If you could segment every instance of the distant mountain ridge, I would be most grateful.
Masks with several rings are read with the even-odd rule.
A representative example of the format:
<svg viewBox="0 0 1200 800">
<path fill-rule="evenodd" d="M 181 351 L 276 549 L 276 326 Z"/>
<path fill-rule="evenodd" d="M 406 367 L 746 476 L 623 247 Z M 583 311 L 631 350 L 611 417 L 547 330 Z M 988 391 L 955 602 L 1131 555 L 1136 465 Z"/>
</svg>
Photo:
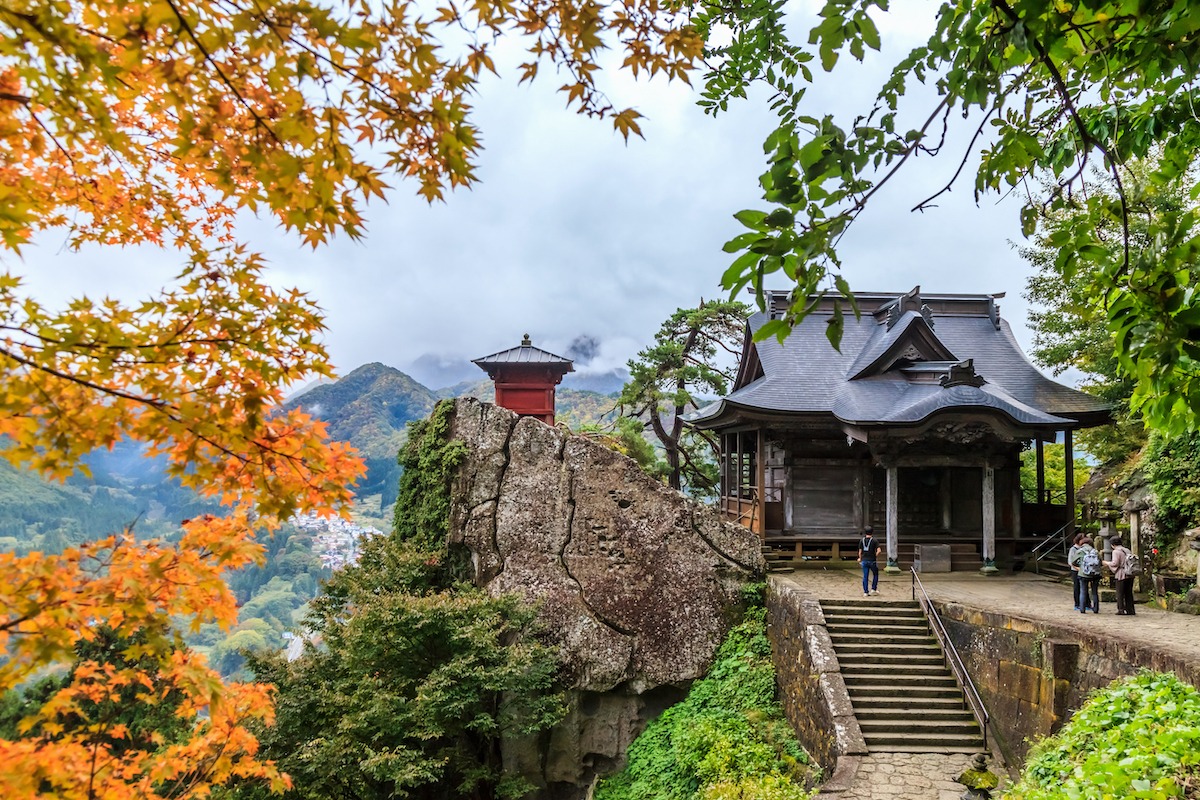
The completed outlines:
<svg viewBox="0 0 1200 800">
<path fill-rule="evenodd" d="M 183 519 L 218 509 L 213 501 L 204 500 L 166 476 L 162 459 L 144 458 L 141 446 L 124 441 L 110 451 L 99 450 L 86 458 L 93 477 L 75 476 L 62 485 L 0 463 L 0 550 L 23 552 L 36 549 L 52 552 L 131 526 L 142 535 L 169 535 Z M 434 391 L 395 368 L 376 362 L 362 365 L 336 381 L 311 384 L 284 404 L 288 408 L 299 407 L 328 423 L 330 438 L 352 444 L 365 460 L 368 472 L 355 488 L 361 503 L 354 509 L 376 524 L 387 527 L 387 507 L 394 502 L 401 470 L 395 459 L 406 438 L 407 423 L 426 417 L 439 399 L 468 396 L 492 403 L 494 384 L 480 371 L 479 378 Z M 615 399 L 608 395 L 566 388 L 566 382 L 557 392 L 558 422 L 574 428 L 614 415 Z"/>
<path fill-rule="evenodd" d="M 368 473 L 355 489 L 362 499 L 379 495 L 379 514 L 394 501 L 400 472 L 396 457 L 405 439 L 407 422 L 425 418 L 439 399 L 470 396 L 490 403 L 494 398 L 494 384 L 481 372 L 477 380 L 466 381 L 436 390 L 426 387 L 401 370 L 376 362 L 360 366 L 338 380 L 313 387 L 287 402 L 285 408 L 299 407 L 328 423 L 331 438 L 351 443 L 367 461 Z M 557 420 L 572 427 L 595 422 L 613 413 L 615 398 L 604 394 L 568 388 L 566 380 L 556 393 Z M 610 384 L 614 377 L 610 375 L 605 379 Z"/>
</svg>

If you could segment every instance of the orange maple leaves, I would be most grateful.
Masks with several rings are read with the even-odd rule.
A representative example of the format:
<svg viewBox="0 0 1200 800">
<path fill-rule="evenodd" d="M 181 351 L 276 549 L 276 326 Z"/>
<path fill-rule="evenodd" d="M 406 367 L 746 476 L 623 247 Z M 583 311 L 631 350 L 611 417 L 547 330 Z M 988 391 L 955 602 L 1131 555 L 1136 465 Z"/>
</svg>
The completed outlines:
<svg viewBox="0 0 1200 800">
<path fill-rule="evenodd" d="M 0 742 L 0 793 L 8 800 L 50 793 L 71 798 L 192 797 L 234 778 L 256 778 L 278 789 L 286 779 L 260 761 L 246 723 L 271 721 L 270 694 L 262 687 L 226 684 L 167 635 L 149 635 L 169 622 L 234 621 L 237 607 L 220 574 L 262 557 L 253 535 L 298 512 L 344 508 L 362 465 L 347 447 L 326 441 L 324 425 L 299 412 L 281 412 L 281 388 L 311 375 L 329 375 L 320 310 L 299 292 L 275 290 L 263 280 L 260 259 L 237 241 L 235 221 L 241 211 L 268 213 L 313 246 L 337 232 L 360 236 L 364 201 L 382 196 L 392 173 L 413 178 L 426 199 L 471 181 L 480 140 L 468 101 L 502 37 L 525 38 L 531 60 L 520 68 L 524 81 L 547 61 L 569 76 L 562 90 L 578 112 L 611 119 L 621 135 L 640 134 L 634 109 L 617 109 L 597 86 L 598 60 L 606 46 L 623 50 L 623 69 L 685 80 L 702 47 L 681 9 L 652 0 L 446 0 L 433 6 L 405 0 L 340 0 L 326 4 L 286 0 L 3 0 L 0 4 L 0 252 L 17 252 L 43 230 L 67 230 L 72 244 L 151 245 L 181 252 L 186 262 L 175 285 L 137 304 L 81 298 L 62 311 L 48 310 L 23 292 L 19 278 L 0 274 L 0 456 L 59 479 L 74 473 L 86 453 L 128 438 L 142 443 L 181 483 L 227 504 L 229 515 L 192 520 L 177 544 L 137 540 L 129 531 L 56 555 L 0 556 L 0 691 L 15 687 L 53 665 L 73 661 L 72 679 L 26 722 L 28 738 Z M 127 728 L 97 711 L 97 698 L 135 696 L 139 703 L 162 704 L 162 693 L 167 686 L 190 733 L 181 741 L 123 749 Z M 119 666 L 77 655 L 103 624 L 127 643 L 121 657 L 153 667 Z"/>
</svg>

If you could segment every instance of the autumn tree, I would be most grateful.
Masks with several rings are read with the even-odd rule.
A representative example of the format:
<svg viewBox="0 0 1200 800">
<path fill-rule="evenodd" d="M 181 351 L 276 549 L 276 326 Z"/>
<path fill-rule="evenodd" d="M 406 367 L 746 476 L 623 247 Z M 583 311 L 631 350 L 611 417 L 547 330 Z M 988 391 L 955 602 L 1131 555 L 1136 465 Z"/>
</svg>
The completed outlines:
<svg viewBox="0 0 1200 800">
<path fill-rule="evenodd" d="M 189 727 L 185 740 L 120 753 L 102 719 L 88 717 L 103 692 L 135 691 L 154 702 L 141 667 L 109 673 L 99 661 L 75 663 L 71 679 L 21 725 L 49 736 L 0 740 L 0 787 L 6 800 L 51 794 L 62 798 L 191 797 L 238 776 L 282 790 L 287 778 L 257 755 L 257 741 L 246 726 L 273 718 L 267 686 L 222 683 L 197 655 L 175 647 L 162 622 L 233 624 L 237 608 L 220 575 L 262 559 L 256 537 L 296 512 L 344 510 L 361 464 L 346 447 L 326 442 L 324 426 L 297 410 L 281 410 L 281 387 L 329 372 L 320 309 L 300 292 L 267 285 L 260 258 L 236 234 L 239 213 L 267 214 L 308 244 L 364 233 L 363 205 L 400 175 L 429 200 L 471 180 L 480 142 L 468 102 L 501 37 L 521 39 L 530 53 L 519 74 L 526 81 L 548 64 L 565 77 L 561 89 L 576 111 L 609 119 L 622 135 L 638 134 L 637 112 L 610 104 L 598 84 L 598 56 L 606 46 L 619 47 L 629 70 L 682 79 L 700 52 L 700 39 L 684 18 L 651 0 L 587 4 L 564 0 L 455 4 L 178 0 L 29 1 L 0 3 L 0 255 L 10 270 L 16 256 L 51 231 L 75 248 L 99 245 L 158 247 L 181 265 L 174 283 L 136 303 L 82 297 L 57 310 L 36 302 L 13 271 L 0 274 L 0 430 L 9 462 L 56 478 L 71 475 L 87 452 L 130 438 L 166 460 L 170 475 L 228 510 L 186 521 L 178 543 L 138 539 L 130 528 L 57 554 L 0 555 L 0 693 L 16 687 L 49 665 L 73 663 L 102 620 L 127 647 L 129 664 L 157 663 L 156 677 L 180 697 L 177 714 Z"/>
<path fill-rule="evenodd" d="M 887 0 L 829 0 L 798 34 L 790 37 L 784 26 L 784 6 L 765 0 L 744 4 L 705 3 L 697 19 L 702 33 L 726 29 L 721 46 L 711 48 L 703 104 L 717 114 L 755 83 L 768 85 L 780 123 L 765 141 L 769 167 L 760 180 L 767 208 L 736 214 L 747 230 L 726 245 L 737 256 L 722 280 L 732 292 L 754 287 L 762 307 L 764 281 L 777 273 L 795 286 L 791 308 L 757 334 L 783 336 L 810 310 L 810 295 L 831 292 L 849 312 L 852 301 L 839 254 L 840 242 L 886 183 L 900 184 L 916 156 L 948 160 L 948 183 L 930 196 L 913 196 L 913 211 L 929 211 L 963 188 L 974 197 L 1014 194 L 1024 201 L 1019 215 L 1027 236 L 1046 215 L 1071 214 L 1072 226 L 1056 228 L 1045 242 L 1067 280 L 1081 272 L 1115 339 L 1120 370 L 1134 383 L 1134 402 L 1153 425 L 1169 429 L 1195 427 L 1200 419 L 1200 295 L 1192 290 L 1200 244 L 1200 214 L 1194 206 L 1157 216 L 1149 196 L 1162 184 L 1183 178 L 1194 195 L 1195 182 L 1188 172 L 1200 142 L 1200 117 L 1194 112 L 1200 89 L 1200 18 L 1190 0 L 1138 3 L 1113 0 L 1079 3 L 1044 0 L 969 0 L 941 5 L 929 24 L 928 40 L 903 56 L 866 106 L 842 119 L 810 105 L 805 96 L 810 86 L 838 80 L 843 62 L 881 48 L 881 31 L 891 20 Z M 1122 170 L 1132 161 L 1153 154 L 1160 158 L 1148 181 L 1131 186 Z M 1093 166 L 1109 177 L 1113 192 L 1094 192 Z M 1138 252 L 1132 238 L 1139 225 L 1156 247 Z M 1048 195 L 1037 191 L 1042 179 L 1052 185 Z M 1119 231 L 1116 248 L 1109 246 L 1113 227 Z M 836 345 L 840 328 L 829 328 Z"/>
<path fill-rule="evenodd" d="M 662 324 L 651 347 L 645 348 L 629 362 L 630 378 L 623 388 L 619 400 L 623 416 L 637 418 L 652 433 L 665 452 L 667 482 L 672 488 L 707 493 L 717 485 L 718 475 L 713 457 L 718 445 L 708 433 L 685 427 L 682 417 L 688 411 L 697 409 L 706 399 L 714 399 L 727 393 L 743 342 L 748 308 L 737 301 L 702 301 L 697 308 L 678 310 Z"/>
</svg>

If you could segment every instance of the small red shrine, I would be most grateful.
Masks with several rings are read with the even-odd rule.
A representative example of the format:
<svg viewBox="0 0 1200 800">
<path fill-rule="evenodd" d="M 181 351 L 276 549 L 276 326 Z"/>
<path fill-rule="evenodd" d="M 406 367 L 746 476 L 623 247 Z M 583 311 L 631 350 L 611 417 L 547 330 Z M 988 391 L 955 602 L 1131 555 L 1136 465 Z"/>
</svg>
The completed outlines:
<svg viewBox="0 0 1200 800">
<path fill-rule="evenodd" d="M 533 416 L 552 426 L 555 420 L 555 386 L 560 383 L 566 373 L 574 371 L 572 361 L 534 346 L 527 333 L 519 346 L 473 360 L 476 365 L 486 371 L 495 384 L 495 404 L 525 416 Z"/>
</svg>

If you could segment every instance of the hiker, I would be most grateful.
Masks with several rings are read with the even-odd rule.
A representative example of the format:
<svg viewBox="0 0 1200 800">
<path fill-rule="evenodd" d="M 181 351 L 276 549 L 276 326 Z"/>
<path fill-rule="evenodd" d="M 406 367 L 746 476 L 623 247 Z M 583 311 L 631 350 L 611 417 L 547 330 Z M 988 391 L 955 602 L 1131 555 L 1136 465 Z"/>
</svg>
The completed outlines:
<svg viewBox="0 0 1200 800">
<path fill-rule="evenodd" d="M 1123 546 L 1123 541 L 1120 536 L 1116 536 L 1111 539 L 1112 559 L 1103 562 L 1106 567 L 1113 572 L 1116 590 L 1117 615 L 1135 615 L 1133 597 L 1133 576 L 1127 572 L 1131 551 Z"/>
<path fill-rule="evenodd" d="M 872 526 L 865 526 L 863 536 L 859 543 L 858 560 L 862 567 L 862 581 L 864 597 L 878 594 L 879 572 L 877 562 L 880 545 L 873 537 L 873 530 Z M 869 577 L 872 578 L 872 583 L 868 582 Z"/>
<path fill-rule="evenodd" d="M 1101 559 L 1100 554 L 1084 536 L 1074 563 L 1078 571 L 1079 591 L 1078 596 L 1080 613 L 1086 613 L 1089 608 L 1095 613 L 1099 614 L 1099 584 L 1101 576 Z"/>
<path fill-rule="evenodd" d="M 1081 589 L 1082 585 L 1078 561 L 1083 544 L 1087 542 L 1087 536 L 1083 533 L 1077 533 L 1073 540 L 1072 545 L 1067 555 L 1067 563 L 1072 572 L 1073 599 L 1075 611 L 1080 611 L 1082 606 L 1081 595 Z"/>
</svg>

